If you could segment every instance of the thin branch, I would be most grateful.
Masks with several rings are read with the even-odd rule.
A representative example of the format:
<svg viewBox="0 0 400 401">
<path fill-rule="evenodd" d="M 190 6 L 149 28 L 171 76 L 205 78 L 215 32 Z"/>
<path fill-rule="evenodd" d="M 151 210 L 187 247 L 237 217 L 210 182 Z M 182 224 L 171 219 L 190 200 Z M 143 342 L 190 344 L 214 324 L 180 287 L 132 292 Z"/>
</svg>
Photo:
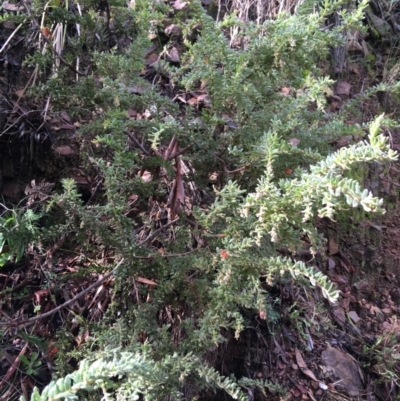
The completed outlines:
<svg viewBox="0 0 400 401">
<path fill-rule="evenodd" d="M 1 54 L 8 44 L 18 31 L 23 25 L 23 23 L 20 23 L 14 30 L 5 42 L 1 49 L 0 50 L 0 54 Z"/>
<path fill-rule="evenodd" d="M 24 355 L 28 347 L 28 343 L 26 343 L 24 347 L 21 350 L 18 356 L 15 357 L 14 361 L 9 368 L 7 372 L 0 383 L 0 390 L 3 388 L 4 384 L 8 383 L 8 382 L 12 376 L 16 371 L 21 361 L 20 357 Z"/>
<path fill-rule="evenodd" d="M 124 261 L 124 257 L 117 265 L 117 266 L 108 273 L 91 285 L 79 293 L 69 300 L 58 306 L 50 311 L 19 322 L 13 321 L 5 323 L 0 323 L 0 326 L 9 325 L 14 327 L 21 326 L 27 327 L 37 321 L 50 316 L 73 303 L 95 288 L 99 286 L 110 277 L 113 275 L 113 274 Z M 138 246 L 144 245 L 147 242 L 154 238 L 159 232 L 177 222 L 180 219 L 178 218 L 164 225 L 155 231 L 142 241 L 138 243 Z M 132 255 L 133 259 L 152 259 L 158 256 L 167 257 L 177 257 L 184 256 L 188 255 L 197 251 L 200 247 L 185 253 L 180 254 L 160 255 L 150 256 L 144 257 Z"/>
<path fill-rule="evenodd" d="M 166 228 L 170 226 L 179 220 L 179 216 L 177 219 L 173 220 L 170 222 L 161 227 L 148 236 L 147 238 L 142 241 L 138 243 L 138 246 L 140 246 L 144 244 L 152 239 L 161 231 Z"/>
<path fill-rule="evenodd" d="M 246 165 L 238 168 L 234 170 L 228 170 L 226 166 L 225 161 L 214 153 L 213 156 L 220 161 L 223 166 L 224 170 L 222 171 L 227 174 L 232 174 L 243 171 L 249 167 L 249 165 Z"/>
<path fill-rule="evenodd" d="M 171 153 L 172 153 L 175 148 L 176 142 L 177 144 L 177 139 L 176 135 L 174 135 L 171 140 L 169 145 L 165 152 L 164 158 L 165 160 L 169 160 L 169 157 Z"/>
<path fill-rule="evenodd" d="M 173 154 L 169 156 L 168 156 L 167 160 L 171 160 L 176 157 L 181 155 L 193 146 L 196 143 L 191 143 L 193 144 L 190 144 L 184 148 Z"/>
<path fill-rule="evenodd" d="M 28 319 L 20 322 L 13 321 L 6 323 L 0 323 L 0 326 L 9 325 L 16 327 L 17 326 L 23 326 L 25 327 L 30 325 L 37 321 L 50 316 L 73 303 L 89 292 L 93 289 L 99 286 L 110 277 L 113 275 L 113 274 L 124 261 L 124 257 L 117 265 L 117 266 L 108 273 L 91 285 L 79 293 L 69 300 L 58 306 L 50 311 Z M 159 232 L 175 223 L 180 218 L 178 218 L 161 227 L 151 234 L 145 239 L 137 244 L 140 246 L 144 244 L 156 236 Z M 184 256 L 188 254 L 192 253 L 198 249 L 181 254 L 163 255 L 161 256 L 166 257 L 171 257 Z M 133 255 L 133 258 L 138 259 L 147 259 L 154 258 L 157 256 L 151 257 L 142 257 Z"/>
<path fill-rule="evenodd" d="M 186 256 L 196 252 L 200 249 L 201 249 L 201 246 L 198 247 L 190 251 L 184 253 L 170 254 L 162 254 L 146 256 L 137 256 L 135 255 L 131 256 L 135 259 L 148 260 L 154 259 L 158 257 L 167 258 L 172 258 Z"/>
<path fill-rule="evenodd" d="M 34 317 L 28 319 L 24 321 L 18 322 L 13 321 L 13 322 L 4 323 L 0 323 L 0 325 L 4 325 L 21 326 L 23 325 L 25 327 L 30 325 L 37 321 L 50 316 L 71 304 L 92 290 L 100 285 L 112 275 L 124 261 L 122 258 L 116 267 L 97 281 L 79 293 L 71 299 L 62 304 L 50 311 Z"/>
<path fill-rule="evenodd" d="M 61 56 L 61 54 L 55 49 L 53 47 L 50 40 L 42 33 L 42 37 L 47 44 L 49 44 L 49 47 L 52 52 L 71 70 L 77 74 L 81 76 L 86 76 L 87 74 L 79 71 Z"/>
<path fill-rule="evenodd" d="M 140 148 L 140 150 L 148 156 L 150 156 L 150 154 L 143 146 L 129 131 L 125 130 L 123 130 L 123 133 L 129 137 L 136 145 L 136 146 Z"/>
</svg>

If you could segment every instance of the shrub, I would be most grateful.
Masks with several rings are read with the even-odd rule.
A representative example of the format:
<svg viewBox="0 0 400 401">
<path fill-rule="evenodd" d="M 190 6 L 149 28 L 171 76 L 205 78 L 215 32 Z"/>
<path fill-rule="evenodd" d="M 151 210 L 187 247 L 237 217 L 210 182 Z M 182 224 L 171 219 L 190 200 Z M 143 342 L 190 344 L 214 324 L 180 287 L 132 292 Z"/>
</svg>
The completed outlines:
<svg viewBox="0 0 400 401">
<path fill-rule="evenodd" d="M 356 26 L 360 20 L 365 2 L 352 14 L 343 14 L 343 24 L 333 30 L 322 29 L 325 16 L 339 5 L 332 3 L 318 13 L 309 11 L 307 4 L 294 15 L 283 14 L 261 25 L 241 23 L 229 15 L 219 24 L 205 13 L 197 0 L 175 5 L 139 0 L 127 8 L 117 1 L 109 5 L 108 18 L 100 19 L 94 11 L 101 4 L 85 3 L 86 13 L 69 18 L 68 23 L 81 23 L 81 35 L 63 48 L 65 60 L 80 55 L 82 44 L 89 50 L 81 56 L 92 72 L 77 79 L 67 64 L 52 66 L 54 73 L 35 87 L 36 96 L 52 96 L 52 105 L 91 121 L 80 129 L 83 162 L 97 170 L 102 179 L 102 196 L 94 205 L 85 205 L 72 180 L 63 180 L 64 192 L 53 197 L 47 209 L 61 211 L 65 216 L 59 225 L 46 227 L 41 235 L 44 242 L 64 233 L 74 233 L 88 253 L 101 246 L 111 248 L 117 258 L 124 258 L 124 263 L 116 270 L 112 301 L 101 322 L 94 326 L 87 344 L 87 358 L 77 371 L 49 385 L 40 395 L 36 389 L 31 399 L 79 399 L 79 390 L 101 391 L 104 399 L 129 399 L 143 394 L 146 399 L 161 399 L 165 396 L 181 397 L 185 385 L 226 389 L 234 398 L 246 399 L 238 386 L 272 387 L 269 383 L 220 377 L 216 372 L 201 364 L 204 354 L 224 340 L 220 328 L 232 328 L 237 338 L 245 325 L 242 308 L 257 311 L 262 318 L 272 318 L 271 308 L 259 277 L 272 285 L 285 276 L 306 276 L 330 301 L 337 297 L 337 291 L 322 273 L 299 261 L 277 255 L 277 248 L 286 248 L 295 255 L 306 237 L 313 253 L 325 243 L 315 225 L 316 216 L 334 218 L 336 210 L 357 207 L 373 213 L 382 211 L 382 202 L 361 186 L 352 173 L 355 166 L 372 161 L 384 163 L 397 157 L 379 131 L 385 120 L 380 116 L 368 126 L 344 123 L 354 108 L 332 115 L 325 108 L 333 81 L 321 75 L 319 64 L 325 62 L 330 44 L 341 42 L 340 30 Z M 139 284 L 139 302 L 132 300 L 128 283 L 137 276 L 156 282 L 149 301 L 146 284 Z M 360 137 L 360 142 L 333 152 L 329 144 L 332 140 L 350 134 Z M 182 39 L 164 37 L 164 26 L 174 23 L 182 30 Z M 149 49 L 160 44 L 158 58 L 149 71 L 145 64 Z M 136 195 L 142 214 L 129 218 L 129 197 Z M 33 57 L 28 61 L 44 71 L 49 68 L 52 59 Z M 54 11 L 47 15 L 55 23 L 67 23 L 67 16 Z M 234 27 L 239 27 L 234 46 L 228 45 L 227 32 Z M 168 55 L 173 48 L 180 53 L 180 63 L 168 62 Z M 109 52 L 102 48 L 106 39 L 115 45 Z M 90 33 L 93 27 L 102 40 L 98 42 Z M 165 315 L 166 308 L 173 311 L 175 318 Z M 172 97 L 183 99 L 183 105 L 173 101 Z M 142 179 L 145 171 L 152 180 Z M 132 111 L 142 117 L 132 118 Z M 162 95 L 169 90 L 172 96 Z"/>
</svg>

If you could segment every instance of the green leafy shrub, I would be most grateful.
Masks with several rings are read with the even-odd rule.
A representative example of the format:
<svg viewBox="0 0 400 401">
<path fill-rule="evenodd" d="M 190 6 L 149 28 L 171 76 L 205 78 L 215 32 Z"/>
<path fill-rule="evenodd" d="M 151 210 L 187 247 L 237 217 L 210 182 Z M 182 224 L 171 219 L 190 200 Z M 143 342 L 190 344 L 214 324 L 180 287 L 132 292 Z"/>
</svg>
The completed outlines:
<svg viewBox="0 0 400 401">
<path fill-rule="evenodd" d="M 90 49 L 85 55 L 92 72 L 68 87 L 75 77 L 67 66 L 61 64 L 57 72 L 34 89 L 37 96 L 52 95 L 53 108 L 68 108 L 73 114 L 91 120 L 80 129 L 84 162 L 97 170 L 103 181 L 101 200 L 92 205 L 85 205 L 72 180 L 63 180 L 64 192 L 54 196 L 47 209 L 64 213 L 62 223 L 41 231 L 43 242 L 62 233 L 73 233 L 86 252 L 95 252 L 98 246 L 111 248 L 125 262 L 116 270 L 112 301 L 101 322 L 91 326 L 91 338 L 86 342 L 87 358 L 77 371 L 53 382 L 40 394 L 36 389 L 30 400 L 87 398 L 98 399 L 98 390 L 105 399 L 129 399 L 143 394 L 147 400 L 183 396 L 185 386 L 224 388 L 233 398 L 246 399 L 239 385 L 271 388 L 272 384 L 231 378 L 225 379 L 201 363 L 205 353 L 223 341 L 220 328 L 232 328 L 237 338 L 246 325 L 242 309 L 251 309 L 267 320 L 273 316 L 266 292 L 260 282 L 260 276 L 271 285 L 288 276 L 304 276 L 331 301 L 339 294 L 322 273 L 299 261 L 277 255 L 277 248 L 287 248 L 295 255 L 301 248 L 302 238 L 307 237 L 314 252 L 325 243 L 315 225 L 316 216 L 334 218 L 336 210 L 358 207 L 370 212 L 382 212 L 382 203 L 353 178 L 352 169 L 360 163 L 393 161 L 397 157 L 379 131 L 385 121 L 381 115 L 367 127 L 345 123 L 352 109 L 333 115 L 326 112 L 326 103 L 333 81 L 321 75 L 318 65 L 326 59 L 330 45 L 341 40 L 340 30 L 354 26 L 361 19 L 364 2 L 352 15 L 345 15 L 343 25 L 332 31 L 321 29 L 326 13 L 307 13 L 307 4 L 295 16 L 282 15 L 261 25 L 240 23 L 230 16 L 218 24 L 205 14 L 199 2 L 192 1 L 179 11 L 163 3 L 140 0 L 127 9 L 119 3 L 110 6 L 110 14 L 116 28 L 113 32 L 104 21 L 95 17 L 95 6 L 87 3 L 87 13 L 79 18 L 84 34 L 80 38 Z M 176 140 L 184 151 L 181 156 L 189 171 L 182 179 L 184 188 L 199 196 L 190 205 L 182 204 L 178 222 L 167 225 L 162 217 L 151 218 L 154 205 L 171 220 L 175 217 L 168 208 L 173 179 L 177 187 L 179 159 L 165 157 L 165 149 Z M 131 298 L 129 282 L 138 276 L 156 281 L 151 301 L 146 301 L 147 286 L 140 284 L 137 302 Z M 166 84 L 177 95 L 205 96 L 197 108 L 177 103 L 161 93 Z M 95 25 L 98 32 L 108 32 L 116 43 L 113 51 L 106 51 L 88 34 Z M 158 61 L 153 64 L 152 84 L 143 77 L 148 49 L 160 44 Z M 349 134 L 359 137 L 360 142 L 334 152 L 328 142 Z M 183 37 L 181 42 L 163 38 L 162 26 L 173 22 L 180 25 Z M 138 223 L 129 217 L 129 196 L 136 194 L 143 210 Z M 173 44 L 181 51 L 179 66 L 169 63 L 165 55 Z M 225 32 L 234 27 L 240 27 L 236 48 L 229 45 Z M 79 46 L 65 47 L 65 57 L 76 57 Z M 148 117 L 136 119 L 130 117 L 130 109 Z M 141 176 L 145 170 L 153 178 L 146 182 Z M 116 35 L 131 37 L 129 46 Z M 54 22 L 66 19 L 53 12 Z M 166 308 L 173 311 L 175 318 L 165 312 Z"/>
</svg>

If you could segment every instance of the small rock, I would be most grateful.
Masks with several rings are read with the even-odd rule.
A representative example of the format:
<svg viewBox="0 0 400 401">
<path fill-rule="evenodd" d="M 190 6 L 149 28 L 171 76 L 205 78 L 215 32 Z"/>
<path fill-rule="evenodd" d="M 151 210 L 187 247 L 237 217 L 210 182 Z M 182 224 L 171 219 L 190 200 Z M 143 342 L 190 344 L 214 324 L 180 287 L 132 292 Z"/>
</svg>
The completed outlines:
<svg viewBox="0 0 400 401">
<path fill-rule="evenodd" d="M 19 185 L 14 183 L 4 183 L 2 191 L 3 196 L 10 198 L 14 200 L 18 200 L 20 198 L 21 194 L 21 189 Z"/>
<path fill-rule="evenodd" d="M 335 261 L 331 258 L 329 258 L 328 261 L 328 269 L 330 269 L 330 270 L 334 268 L 336 265 Z"/>
<path fill-rule="evenodd" d="M 328 390 L 328 387 L 325 383 L 319 382 L 318 385 L 320 389 L 324 390 Z M 317 392 L 318 394 L 318 391 Z"/>
<path fill-rule="evenodd" d="M 16 28 L 16 24 L 14 22 L 8 21 L 3 21 L 2 24 L 2 26 L 4 29 L 13 30 Z"/>
<path fill-rule="evenodd" d="M 362 280 L 354 284 L 354 287 L 358 290 L 360 291 L 368 287 L 368 285 L 369 285 L 367 280 Z"/>
<path fill-rule="evenodd" d="M 335 149 L 340 149 L 344 147 L 349 145 L 353 139 L 353 137 L 351 136 L 344 136 L 335 141 Z"/>
<path fill-rule="evenodd" d="M 166 58 L 167 60 L 175 63 L 179 63 L 180 61 L 180 56 L 177 48 L 173 46 L 167 54 Z"/>
<path fill-rule="evenodd" d="M 338 95 L 349 95 L 350 93 L 351 86 L 348 82 L 342 81 L 337 84 L 337 85 L 335 93 Z"/>
<path fill-rule="evenodd" d="M 382 330 L 389 331 L 393 329 L 393 325 L 390 323 L 386 321 L 384 322 L 380 325 L 380 329 Z"/>
<path fill-rule="evenodd" d="M 164 31 L 167 36 L 180 36 L 182 32 L 181 28 L 178 25 L 172 24 L 168 26 L 167 26 Z"/>
<path fill-rule="evenodd" d="M 349 317 L 353 320 L 353 322 L 357 324 L 361 319 L 360 318 L 355 311 L 351 311 L 348 313 Z"/>
<path fill-rule="evenodd" d="M 293 138 L 288 141 L 290 145 L 294 148 L 298 148 L 296 147 L 300 144 L 300 140 L 297 138 Z"/>
<path fill-rule="evenodd" d="M 333 313 L 340 325 L 344 324 L 346 322 L 346 318 L 344 309 L 341 307 L 337 307 L 332 310 Z"/>
<path fill-rule="evenodd" d="M 360 368 L 354 359 L 348 354 L 328 345 L 327 349 L 323 351 L 321 355 L 325 365 L 333 375 L 331 379 L 337 382 L 337 387 L 345 391 L 352 396 L 358 396 L 363 389 L 362 379 L 360 375 Z"/>
<path fill-rule="evenodd" d="M 329 253 L 330 255 L 334 255 L 338 253 L 339 251 L 338 245 L 337 244 L 333 238 L 330 238 L 328 243 Z"/>
<path fill-rule="evenodd" d="M 395 303 L 400 303 L 400 288 L 396 288 L 392 290 L 391 290 L 390 294 L 392 299 Z"/>
<path fill-rule="evenodd" d="M 57 147 L 55 150 L 55 152 L 62 156 L 70 156 L 74 154 L 75 153 L 73 149 L 69 146 L 68 145 L 64 145 L 64 146 Z"/>
</svg>

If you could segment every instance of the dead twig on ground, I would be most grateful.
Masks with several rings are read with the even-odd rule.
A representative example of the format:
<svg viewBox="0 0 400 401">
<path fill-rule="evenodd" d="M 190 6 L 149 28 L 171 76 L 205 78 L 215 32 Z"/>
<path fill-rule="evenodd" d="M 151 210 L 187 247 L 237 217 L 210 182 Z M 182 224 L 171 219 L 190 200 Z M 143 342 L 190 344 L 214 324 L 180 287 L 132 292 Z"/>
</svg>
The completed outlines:
<svg viewBox="0 0 400 401">
<path fill-rule="evenodd" d="M 115 268 L 91 285 L 79 293 L 69 300 L 58 306 L 50 311 L 34 317 L 18 322 L 14 320 L 6 323 L 0 323 L 0 326 L 11 326 L 15 327 L 20 326 L 27 327 L 37 321 L 50 316 L 73 303 L 92 290 L 100 285 L 114 274 L 117 269 L 121 266 L 125 259 L 123 257 L 120 261 Z M 178 218 L 163 226 L 158 229 L 142 241 L 138 243 L 138 246 L 144 245 L 147 242 L 153 238 L 162 230 L 170 226 L 180 219 Z M 133 256 L 133 258 L 138 259 L 150 259 L 154 258 L 158 256 L 165 257 L 174 257 L 185 256 L 195 252 L 200 248 L 196 248 L 195 250 L 189 251 L 185 253 L 179 254 L 163 255 L 159 255 L 143 257 L 139 256 Z"/>
<path fill-rule="evenodd" d="M 28 319 L 24 321 L 18 322 L 13 321 L 6 323 L 0 323 L 0 325 L 21 326 L 25 326 L 23 327 L 29 326 L 38 320 L 52 315 L 58 311 L 62 309 L 71 304 L 92 290 L 100 285 L 112 275 L 121 265 L 125 261 L 122 258 L 115 268 L 105 275 L 100 279 L 79 293 L 74 297 L 62 304 L 50 311 L 34 317 Z"/>
<path fill-rule="evenodd" d="M 11 366 L 9 368 L 6 374 L 0 383 L 0 390 L 2 389 L 5 383 L 7 383 L 12 376 L 14 374 L 18 367 L 20 362 L 20 358 L 25 352 L 28 346 L 28 343 L 26 343 L 22 349 L 19 354 L 15 359 Z"/>
<path fill-rule="evenodd" d="M 135 144 L 145 155 L 150 156 L 150 154 L 143 146 L 129 131 L 125 130 L 123 130 L 123 133 L 129 137 Z"/>
</svg>

